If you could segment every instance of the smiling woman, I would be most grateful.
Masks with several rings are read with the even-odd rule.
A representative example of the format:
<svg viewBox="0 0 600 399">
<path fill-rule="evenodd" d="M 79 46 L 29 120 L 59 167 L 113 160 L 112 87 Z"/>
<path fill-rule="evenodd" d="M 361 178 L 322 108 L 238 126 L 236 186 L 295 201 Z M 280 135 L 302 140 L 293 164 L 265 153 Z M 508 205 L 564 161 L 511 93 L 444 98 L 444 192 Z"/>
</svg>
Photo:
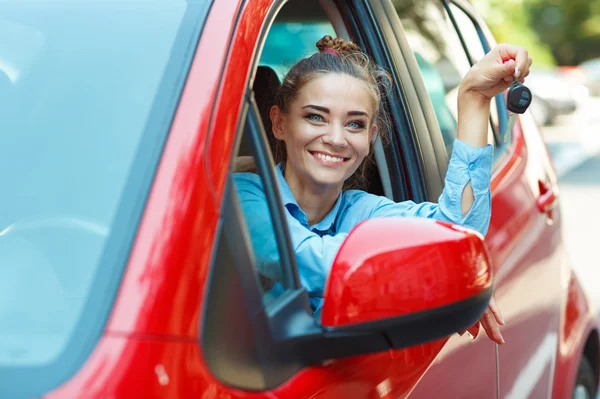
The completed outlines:
<svg viewBox="0 0 600 399">
<path fill-rule="evenodd" d="M 379 101 L 391 86 L 389 75 L 372 61 L 354 43 L 326 36 L 317 42 L 319 52 L 301 60 L 291 68 L 277 91 L 275 103 L 270 110 L 272 133 L 278 141 L 275 153 L 277 163 L 276 172 L 297 264 L 300 283 L 308 292 L 312 308 L 318 316 L 322 307 L 325 285 L 337 252 L 351 231 L 361 222 L 369 218 L 407 216 L 430 218 L 470 227 L 485 235 L 491 216 L 490 180 L 493 148 L 487 142 L 487 122 L 490 110 L 490 99 L 508 87 L 518 61 L 521 80 L 527 75 L 530 62 L 525 51 L 509 45 L 500 46 L 483 58 L 462 81 L 459 97 L 459 132 L 452 153 L 443 191 L 437 203 L 396 202 L 361 190 L 348 189 L 348 183 L 359 181 L 374 142 L 383 137 L 388 123 Z M 269 218 L 269 207 L 259 175 L 251 173 L 236 173 L 235 182 L 254 248 L 259 276 L 275 282 L 270 290 L 278 291 L 281 278 L 277 272 L 278 248 Z M 497 327 L 504 322 L 493 300 L 481 321 L 491 339 L 499 343 L 504 341 Z"/>
</svg>

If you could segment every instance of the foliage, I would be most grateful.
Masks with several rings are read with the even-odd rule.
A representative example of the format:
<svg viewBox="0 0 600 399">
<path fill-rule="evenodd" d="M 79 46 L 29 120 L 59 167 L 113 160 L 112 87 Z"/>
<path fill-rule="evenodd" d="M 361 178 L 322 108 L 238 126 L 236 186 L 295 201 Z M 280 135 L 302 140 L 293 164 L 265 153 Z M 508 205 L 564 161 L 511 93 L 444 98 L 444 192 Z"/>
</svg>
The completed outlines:
<svg viewBox="0 0 600 399">
<path fill-rule="evenodd" d="M 475 7 L 481 12 L 489 27 L 498 42 L 505 42 L 517 45 L 525 48 L 528 50 L 534 61 L 535 66 L 548 66 L 556 64 L 556 60 L 549 45 L 541 40 L 531 26 L 529 13 L 520 0 L 472 0 Z"/>
<path fill-rule="evenodd" d="M 488 22 L 490 28 L 499 41 L 508 41 L 526 47 L 530 52 L 535 60 L 536 65 L 548 64 L 555 60 L 558 65 L 576 65 L 587 59 L 600 57 L 600 0 L 473 0 L 474 5 L 481 11 Z"/>
</svg>

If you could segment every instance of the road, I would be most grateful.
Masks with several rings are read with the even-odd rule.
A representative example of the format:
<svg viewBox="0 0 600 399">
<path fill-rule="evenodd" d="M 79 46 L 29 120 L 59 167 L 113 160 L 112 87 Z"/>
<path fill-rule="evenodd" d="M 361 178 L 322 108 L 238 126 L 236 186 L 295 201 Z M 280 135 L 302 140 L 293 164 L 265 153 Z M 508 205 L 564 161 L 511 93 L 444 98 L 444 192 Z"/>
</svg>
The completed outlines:
<svg viewBox="0 0 600 399">
<path fill-rule="evenodd" d="M 600 311 L 600 254 L 598 250 L 600 245 L 600 98 L 592 98 L 578 109 L 574 114 L 558 119 L 556 125 L 543 128 L 544 137 L 550 149 L 559 178 L 560 200 L 564 223 L 563 233 L 573 265 L 583 285 L 591 295 Z"/>
</svg>

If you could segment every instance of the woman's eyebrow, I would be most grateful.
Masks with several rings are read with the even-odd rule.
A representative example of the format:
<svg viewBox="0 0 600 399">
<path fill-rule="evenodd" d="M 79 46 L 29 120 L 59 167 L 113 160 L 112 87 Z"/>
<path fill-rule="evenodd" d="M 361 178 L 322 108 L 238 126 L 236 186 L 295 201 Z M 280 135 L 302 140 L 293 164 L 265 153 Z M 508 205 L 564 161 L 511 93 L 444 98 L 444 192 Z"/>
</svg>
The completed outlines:
<svg viewBox="0 0 600 399">
<path fill-rule="evenodd" d="M 310 104 L 303 106 L 302 109 L 309 108 L 310 108 L 326 113 L 330 113 L 330 109 L 326 107 Z M 358 110 L 348 111 L 347 115 L 352 116 L 364 116 L 369 117 L 369 115 L 367 112 Z"/>
<path fill-rule="evenodd" d="M 302 109 L 308 108 L 312 108 L 319 111 L 326 113 L 330 113 L 330 111 L 328 108 L 321 106 L 309 104 L 307 105 L 302 107 Z"/>
<path fill-rule="evenodd" d="M 350 116 L 366 116 L 368 119 L 369 115 L 367 112 L 363 111 L 354 110 L 356 111 L 349 111 L 348 114 Z"/>
</svg>

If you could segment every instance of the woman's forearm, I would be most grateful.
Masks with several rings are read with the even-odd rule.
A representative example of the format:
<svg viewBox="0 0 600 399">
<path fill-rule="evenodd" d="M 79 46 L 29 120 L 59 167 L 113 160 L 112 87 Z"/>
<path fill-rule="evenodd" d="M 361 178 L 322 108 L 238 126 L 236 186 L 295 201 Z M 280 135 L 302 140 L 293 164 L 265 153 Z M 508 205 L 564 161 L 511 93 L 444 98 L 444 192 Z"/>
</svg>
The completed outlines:
<svg viewBox="0 0 600 399">
<path fill-rule="evenodd" d="M 477 93 L 470 91 L 468 82 L 463 81 L 459 90 L 458 101 L 458 127 L 457 135 L 458 139 L 473 147 L 483 147 L 487 145 L 488 128 L 490 107 L 490 101 L 484 98 Z M 472 207 L 474 200 L 474 196 L 470 181 L 463 191 L 461 202 L 462 215 L 465 216 Z"/>
</svg>

